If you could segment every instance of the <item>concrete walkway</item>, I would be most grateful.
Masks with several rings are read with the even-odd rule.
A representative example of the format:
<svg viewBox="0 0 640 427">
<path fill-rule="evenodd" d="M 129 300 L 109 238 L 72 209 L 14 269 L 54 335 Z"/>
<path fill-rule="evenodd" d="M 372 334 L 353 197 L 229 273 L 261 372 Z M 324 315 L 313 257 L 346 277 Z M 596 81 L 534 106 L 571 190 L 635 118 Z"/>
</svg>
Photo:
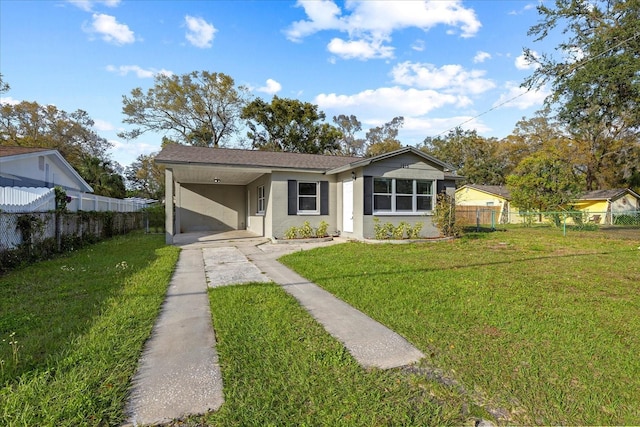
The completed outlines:
<svg viewBox="0 0 640 427">
<path fill-rule="evenodd" d="M 132 393 L 127 406 L 128 425 L 158 424 L 193 414 L 199 414 L 218 409 L 223 404 L 223 384 L 215 346 L 215 337 L 211 322 L 207 286 L 211 287 L 259 281 L 272 281 L 279 284 L 290 294 L 332 335 L 339 340 L 363 367 L 387 369 L 414 363 L 425 356 L 402 337 L 279 263 L 276 259 L 287 253 L 335 243 L 331 242 L 315 244 L 273 244 L 264 239 L 252 237 L 241 231 L 213 236 L 181 236 L 177 242 L 182 251 L 160 315 L 145 349 L 133 382 Z"/>
</svg>

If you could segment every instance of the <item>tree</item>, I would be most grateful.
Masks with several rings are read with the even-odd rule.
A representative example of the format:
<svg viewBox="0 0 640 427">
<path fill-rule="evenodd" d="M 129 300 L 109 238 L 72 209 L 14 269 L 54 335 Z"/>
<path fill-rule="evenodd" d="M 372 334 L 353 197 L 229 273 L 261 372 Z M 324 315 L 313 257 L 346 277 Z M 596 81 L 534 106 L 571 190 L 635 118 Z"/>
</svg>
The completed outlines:
<svg viewBox="0 0 640 427">
<path fill-rule="evenodd" d="M 164 173 L 165 167 L 156 163 L 154 159 L 157 153 L 153 153 L 148 155 L 140 155 L 126 170 L 125 174 L 128 181 L 136 196 L 153 199 L 161 199 L 164 194 L 165 183 L 164 178 Z"/>
<path fill-rule="evenodd" d="M 123 178 L 120 174 L 116 172 L 115 168 L 110 161 L 101 159 L 96 157 L 86 157 L 78 170 L 83 179 L 92 186 L 95 194 L 115 198 L 124 198 L 126 195 L 126 190 Z"/>
<path fill-rule="evenodd" d="M 605 185 L 598 180 L 606 162 L 617 163 L 627 179 L 637 171 L 637 161 L 640 157 L 640 72 L 640 0 L 579 1 L 575 0 L 556 0 L 554 8 L 541 4 L 537 7 L 542 20 L 529 30 L 529 34 L 535 36 L 535 42 L 546 38 L 554 28 L 565 24 L 562 32 L 569 37 L 556 48 L 560 55 L 538 54 L 530 49 L 525 50 L 526 58 L 537 67 L 534 73 L 524 84 L 530 88 L 551 84 L 553 91 L 546 103 L 556 105 L 559 119 L 585 147 L 585 153 L 592 152 L 593 156 L 589 160 L 590 168 L 587 172 L 587 189 Z"/>
<path fill-rule="evenodd" d="M 322 122 L 325 118 L 325 114 L 318 110 L 318 106 L 297 100 L 274 96 L 270 104 L 259 98 L 252 101 L 243 109 L 242 118 L 247 120 L 247 125 L 250 130 L 247 135 L 252 142 L 253 148 L 269 151 L 281 151 L 316 154 L 332 154 L 340 151 L 339 140 L 341 136 L 341 132 L 333 126 Z"/>
<path fill-rule="evenodd" d="M 336 125 L 337 129 L 342 133 L 341 144 L 341 153 L 348 156 L 362 156 L 364 153 L 365 143 L 365 139 L 356 137 L 356 133 L 362 131 L 362 125 L 355 115 L 351 115 L 349 116 L 341 114 L 341 115 L 333 117 L 333 121 Z"/>
<path fill-rule="evenodd" d="M 470 183 L 488 185 L 504 185 L 504 159 L 502 155 L 500 143 L 494 138 L 486 138 L 479 136 L 475 130 L 467 130 L 457 127 L 444 136 L 433 137 L 427 137 L 423 142 L 422 150 L 452 165 L 459 174 L 465 177 L 466 182 Z"/>
<path fill-rule="evenodd" d="M 3 93 L 8 92 L 10 88 L 9 84 L 4 81 L 3 78 L 2 74 L 0 72 L 0 94 Z"/>
<path fill-rule="evenodd" d="M 248 99 L 247 89 L 242 86 L 236 87 L 233 79 L 222 73 L 194 72 L 182 75 L 156 75 L 153 87 L 144 93 L 141 88 L 133 89 L 130 97 L 123 96 L 123 113 L 126 117 L 123 122 L 139 126 L 130 131 L 120 133 L 119 136 L 128 139 L 133 139 L 148 131 L 168 133 L 176 142 L 203 147 L 218 147 L 239 131 L 241 111 Z"/>
<path fill-rule="evenodd" d="M 506 183 L 510 190 L 513 204 L 523 210 L 543 212 L 548 211 L 555 211 L 569 207 L 572 202 L 578 198 L 582 191 L 584 185 L 579 176 L 572 165 L 561 152 L 551 147 L 537 152 L 521 161 L 514 173 L 506 178 Z"/>
<path fill-rule="evenodd" d="M 402 116 L 398 116 L 383 125 L 372 128 L 366 133 L 366 141 L 368 145 L 366 151 L 366 156 L 370 157 L 393 151 L 402 148 L 402 144 L 397 138 L 400 129 L 404 123 L 404 119 Z"/>
<path fill-rule="evenodd" d="M 0 140 L 3 145 L 46 148 L 58 150 L 67 161 L 79 171 L 85 159 L 93 157 L 103 160 L 108 160 L 107 150 L 113 145 L 101 137 L 92 129 L 94 122 L 84 110 L 78 110 L 70 114 L 52 105 L 42 106 L 35 102 L 24 101 L 16 105 L 6 104 L 0 105 Z"/>
</svg>

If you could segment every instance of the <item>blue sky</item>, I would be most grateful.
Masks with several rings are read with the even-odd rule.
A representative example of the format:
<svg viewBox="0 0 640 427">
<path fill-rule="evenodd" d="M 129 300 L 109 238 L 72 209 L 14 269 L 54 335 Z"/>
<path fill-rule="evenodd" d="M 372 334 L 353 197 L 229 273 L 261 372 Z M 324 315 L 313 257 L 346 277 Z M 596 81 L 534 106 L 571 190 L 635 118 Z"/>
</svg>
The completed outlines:
<svg viewBox="0 0 640 427">
<path fill-rule="evenodd" d="M 274 94 L 317 104 L 329 120 L 337 114 L 355 114 L 367 130 L 402 115 L 406 120 L 399 136 L 405 145 L 415 145 L 428 136 L 436 136 L 460 124 L 485 136 L 505 137 L 521 117 L 529 117 L 541 107 L 548 89 L 525 92 L 519 86 L 534 70 L 521 57 L 524 46 L 539 51 L 551 51 L 553 46 L 535 43 L 526 31 L 539 20 L 534 1 L 345 1 L 320 0 L 306 1 L 253 1 L 39 0 L 0 0 L 0 73 L 12 89 L 3 95 L 2 102 L 36 101 L 41 104 L 52 104 L 68 112 L 83 109 L 96 121 L 96 131 L 114 144 L 111 158 L 126 167 L 139 155 L 158 151 L 162 135 L 146 134 L 130 142 L 117 137 L 117 131 L 128 128 L 122 122 L 122 97 L 135 88 L 149 89 L 156 73 L 182 74 L 202 70 L 225 73 L 251 89 L 252 95 L 269 101 Z M 517 96 L 513 101 L 494 107 Z"/>
</svg>

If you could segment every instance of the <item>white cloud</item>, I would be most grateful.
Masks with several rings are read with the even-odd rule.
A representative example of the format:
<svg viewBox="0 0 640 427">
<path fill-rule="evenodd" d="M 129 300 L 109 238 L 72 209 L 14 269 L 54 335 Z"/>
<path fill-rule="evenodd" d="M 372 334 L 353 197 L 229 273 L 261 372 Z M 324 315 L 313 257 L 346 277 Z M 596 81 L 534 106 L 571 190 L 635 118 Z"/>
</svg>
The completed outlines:
<svg viewBox="0 0 640 427">
<path fill-rule="evenodd" d="M 109 65 L 105 69 L 110 72 L 115 73 L 121 76 L 125 76 L 130 73 L 134 73 L 138 78 L 153 78 L 155 75 L 160 74 L 168 76 L 173 75 L 173 72 L 163 69 L 158 70 L 153 68 L 149 69 L 144 69 L 136 65 L 124 65 L 116 67 L 117 66 Z"/>
<path fill-rule="evenodd" d="M 22 102 L 11 97 L 0 97 L 0 105 L 5 104 L 12 105 L 16 105 Z"/>
<path fill-rule="evenodd" d="M 411 48 L 416 51 L 422 52 L 425 48 L 425 44 L 424 40 L 418 39 L 412 44 Z"/>
<path fill-rule="evenodd" d="M 517 69 L 522 70 L 531 70 L 536 68 L 539 66 L 535 63 L 532 63 L 527 60 L 524 53 L 523 53 L 517 57 L 514 62 Z M 535 51 L 531 51 L 532 55 L 537 58 L 539 54 Z"/>
<path fill-rule="evenodd" d="M 490 53 L 482 51 L 478 51 L 474 57 L 473 60 L 474 63 L 482 63 L 486 60 L 491 58 L 492 57 Z"/>
<path fill-rule="evenodd" d="M 538 90 L 528 90 L 520 86 L 515 82 L 507 82 L 505 85 L 506 92 L 502 94 L 492 107 L 505 107 L 516 108 L 522 110 L 542 105 L 544 101 L 551 93 L 549 89 L 545 87 Z"/>
<path fill-rule="evenodd" d="M 349 41 L 345 41 L 338 38 L 333 38 L 327 47 L 330 52 L 344 59 L 358 59 L 363 60 L 377 58 L 392 58 L 394 49 L 389 46 L 383 46 L 381 41 L 371 41 L 371 42 L 363 40 Z"/>
<path fill-rule="evenodd" d="M 436 25 L 448 25 L 452 34 L 459 33 L 461 37 L 473 37 L 482 26 L 473 10 L 465 8 L 460 0 L 444 1 L 422 1 L 408 0 L 386 1 L 346 1 L 345 6 L 345 14 L 332 0 L 298 0 L 297 6 L 304 9 L 308 19 L 293 22 L 285 32 L 289 40 L 299 42 L 305 37 L 324 30 L 333 30 L 349 34 L 349 41 L 333 38 L 330 50 L 336 54 L 345 53 L 345 58 L 367 59 L 372 58 L 388 58 L 393 47 L 382 45 L 391 41 L 391 35 L 394 31 L 415 27 L 427 31 Z M 366 58 L 365 53 L 369 51 L 372 56 Z M 353 54 L 354 49 L 358 51 L 358 55 Z"/>
<path fill-rule="evenodd" d="M 469 105 L 471 101 L 465 96 L 441 93 L 433 90 L 404 89 L 399 87 L 389 87 L 363 91 L 354 95 L 320 94 L 313 101 L 322 109 L 346 110 L 353 111 L 357 110 L 360 116 L 384 120 L 400 115 L 407 117 L 424 115 L 435 109 L 448 105 L 465 106 Z"/>
<path fill-rule="evenodd" d="M 97 130 L 100 131 L 111 131 L 115 130 L 115 127 L 109 122 L 100 119 L 96 119 L 95 118 L 93 127 Z"/>
<path fill-rule="evenodd" d="M 119 140 L 108 140 L 113 145 L 110 151 L 114 160 L 124 166 L 131 165 L 139 155 L 143 154 L 147 155 L 160 150 L 160 143 L 152 144 L 144 142 L 123 142 Z"/>
<path fill-rule="evenodd" d="M 186 39 L 194 46 L 200 48 L 208 48 L 212 46 L 212 42 L 214 38 L 214 35 L 217 30 L 213 25 L 207 22 L 202 18 L 185 15 L 185 21 L 187 28 Z"/>
<path fill-rule="evenodd" d="M 473 94 L 479 94 L 496 87 L 495 83 L 491 80 L 482 77 L 487 73 L 481 70 L 466 70 L 460 65 L 445 65 L 439 68 L 431 64 L 423 63 L 414 63 L 407 61 L 396 65 L 391 72 L 395 83 L 418 88 L 442 90 L 448 93 Z"/>
<path fill-rule="evenodd" d="M 71 4 L 85 11 L 89 12 L 93 11 L 93 4 L 100 4 L 104 5 L 108 7 L 117 7 L 122 0 L 66 0 Z"/>
<path fill-rule="evenodd" d="M 104 41 L 118 45 L 133 43 L 135 40 L 134 32 L 130 30 L 128 26 L 117 22 L 114 16 L 103 14 L 93 14 L 92 17 L 93 21 L 90 27 L 84 27 L 85 31 L 91 33 L 99 33 Z"/>
<path fill-rule="evenodd" d="M 282 88 L 281 84 L 278 82 L 272 79 L 267 79 L 266 84 L 265 86 L 256 89 L 256 92 L 257 91 L 269 94 L 275 94 L 279 92 Z"/>
</svg>

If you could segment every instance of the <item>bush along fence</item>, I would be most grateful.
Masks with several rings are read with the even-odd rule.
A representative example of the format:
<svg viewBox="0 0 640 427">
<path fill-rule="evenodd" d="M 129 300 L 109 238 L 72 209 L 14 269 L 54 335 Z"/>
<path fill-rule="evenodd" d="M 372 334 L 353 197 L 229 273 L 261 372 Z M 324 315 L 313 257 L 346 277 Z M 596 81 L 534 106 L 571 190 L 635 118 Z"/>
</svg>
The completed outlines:
<svg viewBox="0 0 640 427">
<path fill-rule="evenodd" d="M 21 265 L 46 259 L 57 253 L 66 252 L 116 235 L 125 234 L 133 230 L 145 228 L 147 215 L 144 211 L 136 212 L 67 212 L 62 209 L 48 212 L 40 212 L 18 213 L 0 212 L 0 273 L 8 271 Z"/>
</svg>

